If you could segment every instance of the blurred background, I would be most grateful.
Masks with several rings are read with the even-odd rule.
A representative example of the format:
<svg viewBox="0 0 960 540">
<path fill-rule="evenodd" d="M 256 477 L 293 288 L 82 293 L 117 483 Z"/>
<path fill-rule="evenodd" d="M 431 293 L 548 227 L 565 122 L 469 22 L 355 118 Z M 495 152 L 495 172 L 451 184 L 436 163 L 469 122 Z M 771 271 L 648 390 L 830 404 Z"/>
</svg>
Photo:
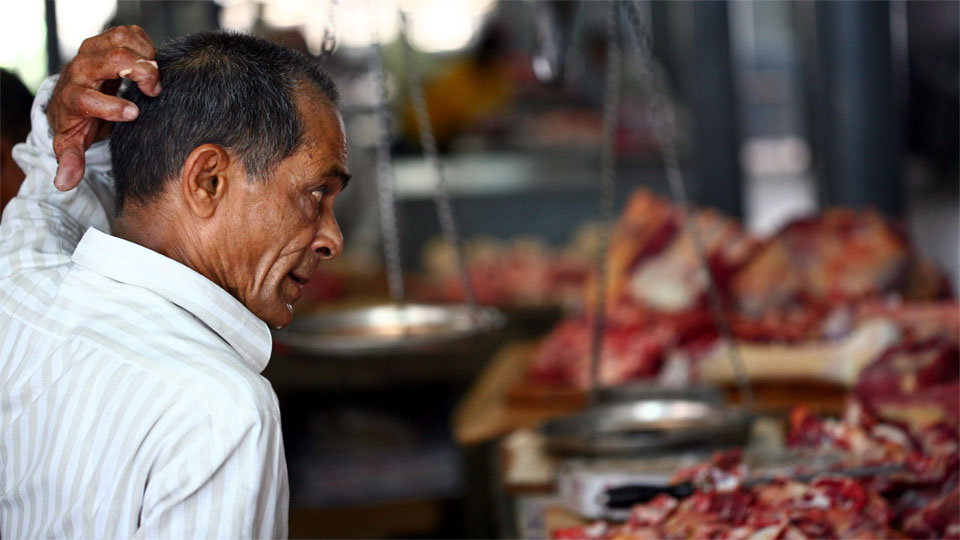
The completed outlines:
<svg viewBox="0 0 960 540">
<path fill-rule="evenodd" d="M 18 76 L 30 93 L 74 56 L 83 40 L 112 25 L 140 24 L 156 43 L 194 31 L 221 28 L 255 34 L 317 56 L 331 39 L 337 47 L 321 60 L 340 86 L 354 181 L 338 202 L 338 216 L 346 238 L 346 254 L 314 280 L 309 305 L 297 307 L 302 312 L 386 298 L 374 167 L 378 140 L 377 74 L 372 65 L 373 43 L 380 41 L 385 66 L 401 255 L 414 296 L 438 302 L 462 299 L 433 206 L 435 183 L 423 156 L 409 95 L 409 45 L 423 81 L 426 102 L 479 301 L 514 310 L 501 341 L 454 354 L 407 358 L 317 359 L 290 354 L 279 345 L 267 373 L 280 397 L 291 486 L 291 537 L 487 537 L 516 535 L 516 497 L 501 480 L 501 448 L 494 437 L 478 442 L 457 435 L 457 422 L 472 421 L 458 406 L 477 384 L 498 347 L 511 339 L 538 339 L 581 294 L 594 254 L 607 52 L 607 3 L 539 0 L 218 0 L 214 1 L 50 0 L 6 3 L 0 9 L 0 67 Z M 680 165 L 695 203 L 739 221 L 756 238 L 771 238 L 789 222 L 836 207 L 877 210 L 909 247 L 954 288 L 960 281 L 960 185 L 958 179 L 960 4 L 954 1 L 801 2 L 773 1 L 646 2 L 639 4 L 651 31 L 654 56 L 664 65 L 678 110 Z M 619 214 L 637 188 L 668 198 L 660 146 L 640 72 L 625 61 L 615 146 L 617 182 L 614 210 Z M 4 168 L 10 168 L 9 147 L 26 135 L 14 127 L 27 108 L 3 80 Z M 401 10 L 407 18 L 406 45 L 401 35 Z M 15 190 L 4 180 L 4 201 Z"/>
</svg>

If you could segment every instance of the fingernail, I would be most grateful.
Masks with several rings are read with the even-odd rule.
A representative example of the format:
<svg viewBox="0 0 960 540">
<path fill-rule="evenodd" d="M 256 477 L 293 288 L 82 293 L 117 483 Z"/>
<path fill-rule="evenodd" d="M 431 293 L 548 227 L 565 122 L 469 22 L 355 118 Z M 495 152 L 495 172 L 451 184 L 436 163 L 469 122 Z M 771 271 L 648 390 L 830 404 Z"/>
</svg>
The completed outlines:
<svg viewBox="0 0 960 540">
<path fill-rule="evenodd" d="M 122 114 L 123 118 L 127 120 L 131 120 L 136 119 L 138 115 L 138 111 L 137 107 L 130 105 L 124 107 Z"/>
<path fill-rule="evenodd" d="M 123 78 L 128 76 L 132 71 L 132 68 L 129 68 L 121 70 L 118 73 L 119 77 Z"/>
</svg>

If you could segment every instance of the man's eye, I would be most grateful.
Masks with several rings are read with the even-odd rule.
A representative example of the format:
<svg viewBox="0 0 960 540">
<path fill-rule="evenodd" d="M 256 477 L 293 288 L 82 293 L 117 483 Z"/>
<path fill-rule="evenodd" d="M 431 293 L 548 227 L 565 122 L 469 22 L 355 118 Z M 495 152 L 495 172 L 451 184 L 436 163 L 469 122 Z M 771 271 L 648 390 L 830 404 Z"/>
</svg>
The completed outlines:
<svg viewBox="0 0 960 540">
<path fill-rule="evenodd" d="M 325 191 L 321 189 L 316 189 L 312 191 L 311 190 L 311 195 L 315 198 L 317 202 L 321 202 Z"/>
</svg>

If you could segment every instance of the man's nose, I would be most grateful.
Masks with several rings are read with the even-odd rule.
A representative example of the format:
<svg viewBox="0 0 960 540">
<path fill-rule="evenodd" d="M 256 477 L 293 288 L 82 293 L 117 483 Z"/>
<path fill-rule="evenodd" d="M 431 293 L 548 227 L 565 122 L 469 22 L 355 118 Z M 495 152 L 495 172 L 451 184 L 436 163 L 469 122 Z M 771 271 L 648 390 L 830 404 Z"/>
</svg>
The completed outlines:
<svg viewBox="0 0 960 540">
<path fill-rule="evenodd" d="M 335 219 L 329 219 L 320 227 L 311 247 L 319 256 L 321 260 L 329 260 L 334 259 L 341 254 L 343 246 L 343 237 L 338 224 Z"/>
</svg>

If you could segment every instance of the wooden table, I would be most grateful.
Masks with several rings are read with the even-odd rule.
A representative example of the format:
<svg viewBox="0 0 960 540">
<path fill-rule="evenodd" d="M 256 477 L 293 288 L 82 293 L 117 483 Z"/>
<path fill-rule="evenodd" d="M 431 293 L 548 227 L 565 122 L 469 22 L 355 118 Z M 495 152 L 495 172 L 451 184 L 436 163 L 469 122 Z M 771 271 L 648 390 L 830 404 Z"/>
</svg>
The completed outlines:
<svg viewBox="0 0 960 540">
<path fill-rule="evenodd" d="M 533 427 L 548 419 L 573 413 L 582 408 L 583 403 L 561 401 L 552 406 L 541 403 L 529 406 L 521 406 L 510 399 L 510 392 L 523 381 L 537 345 L 536 341 L 511 342 L 501 348 L 476 379 L 467 395 L 457 408 L 453 416 L 454 436 L 460 444 L 468 446 L 498 438 L 520 428 Z"/>
<path fill-rule="evenodd" d="M 456 409 L 453 419 L 455 437 L 460 444 L 471 445 L 498 438 L 520 428 L 534 427 L 546 420 L 575 413 L 586 407 L 586 393 L 582 390 L 537 384 L 526 380 L 526 372 L 534 356 L 538 341 L 517 341 L 507 343 L 499 349 L 474 382 L 465 398 Z M 757 412 L 774 416 L 785 420 L 791 408 L 797 405 L 806 405 L 819 414 L 840 415 L 849 389 L 838 382 L 808 378 L 785 379 L 761 378 L 752 384 Z M 739 393 L 733 385 L 723 385 L 723 389 L 729 401 L 735 403 L 739 401 Z"/>
</svg>

